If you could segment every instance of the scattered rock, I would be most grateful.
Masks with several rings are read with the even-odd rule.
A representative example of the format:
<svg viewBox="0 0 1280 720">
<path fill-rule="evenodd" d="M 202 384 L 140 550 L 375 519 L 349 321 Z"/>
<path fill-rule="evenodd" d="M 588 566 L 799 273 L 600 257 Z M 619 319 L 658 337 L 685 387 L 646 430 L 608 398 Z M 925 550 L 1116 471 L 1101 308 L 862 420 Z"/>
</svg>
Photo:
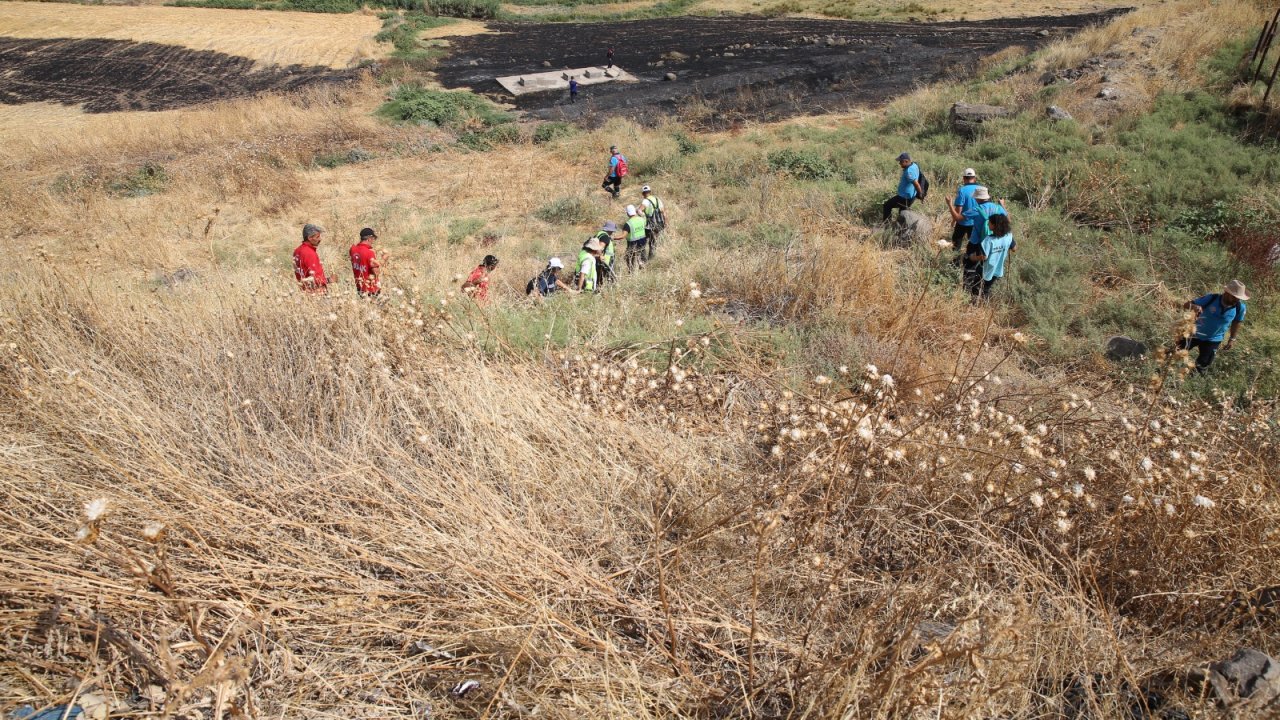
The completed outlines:
<svg viewBox="0 0 1280 720">
<path fill-rule="evenodd" d="M 471 66 L 478 66 L 479 64 L 478 60 L 474 59 L 470 60 L 468 64 Z"/>
<path fill-rule="evenodd" d="M 677 80 L 677 74 L 673 72 L 669 72 L 665 74 L 664 79 L 667 81 L 673 81 Z"/>
<path fill-rule="evenodd" d="M 972 135 L 983 122 L 993 119 L 1013 116 L 1013 111 L 1003 107 L 977 104 L 954 103 L 950 111 L 950 123 L 954 130 L 966 135 Z"/>
<path fill-rule="evenodd" d="M 731 52 L 724 52 L 722 55 L 727 58 L 731 58 L 735 57 L 735 54 Z"/>
<path fill-rule="evenodd" d="M 169 290 L 180 284 L 198 278 L 200 274 L 196 270 L 185 267 L 181 267 L 173 271 L 161 274 L 158 281 Z"/>
<path fill-rule="evenodd" d="M 1035 33 L 1041 37 L 1048 37 L 1052 33 L 1047 29 L 1043 29 Z"/>
<path fill-rule="evenodd" d="M 1145 344 L 1123 335 L 1118 335 L 1108 339 L 1106 343 L 1106 355 L 1108 359 L 1118 362 L 1137 359 L 1146 355 L 1148 350 Z"/>
<path fill-rule="evenodd" d="M 1114 87 L 1103 87 L 1098 93 L 1096 97 L 1100 99 L 1114 99 L 1119 98 L 1120 94 Z"/>
<path fill-rule="evenodd" d="M 543 61 L 542 65 L 544 66 L 542 67 L 551 67 L 552 63 L 549 61 Z"/>
<path fill-rule="evenodd" d="M 1049 119 L 1056 121 L 1068 121 L 1073 120 L 1073 116 L 1068 111 L 1058 106 L 1054 105 L 1046 108 L 1046 114 Z"/>
<path fill-rule="evenodd" d="M 898 244 L 906 246 L 919 242 L 929 242 L 932 237 L 932 222 L 929 217 L 921 213 L 908 209 L 903 209 L 897 219 L 898 227 L 895 233 L 895 239 Z"/>
<path fill-rule="evenodd" d="M 1268 655 L 1253 649 L 1240 649 L 1229 659 L 1213 663 L 1209 667 L 1208 680 L 1219 700 L 1225 705 L 1232 706 L 1241 702 L 1255 709 L 1271 706 L 1280 707 L 1280 664 Z"/>
</svg>

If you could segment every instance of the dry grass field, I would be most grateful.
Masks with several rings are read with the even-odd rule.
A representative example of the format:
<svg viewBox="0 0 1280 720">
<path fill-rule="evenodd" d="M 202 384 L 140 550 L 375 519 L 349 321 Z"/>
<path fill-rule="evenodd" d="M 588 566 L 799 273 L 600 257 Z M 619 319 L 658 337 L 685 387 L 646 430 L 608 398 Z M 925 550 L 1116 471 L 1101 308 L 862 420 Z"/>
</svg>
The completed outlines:
<svg viewBox="0 0 1280 720">
<path fill-rule="evenodd" d="M 176 45 L 198 50 L 208 50 L 250 58 L 264 65 L 316 65 L 339 69 L 352 67 L 363 60 L 386 55 L 388 47 L 372 40 L 382 25 L 373 13 L 342 15 L 315 13 L 228 10 L 150 6 L 96 6 L 51 2 L 5 2 L 0 5 L 0 36 L 23 38 L 100 38 Z"/>
<path fill-rule="evenodd" d="M 923 88 L 879 110 L 698 134 L 673 119 L 650 128 L 619 120 L 541 143 L 518 141 L 484 153 L 458 144 L 451 130 L 388 124 L 372 115 L 388 88 L 366 82 L 163 113 L 110 114 L 74 120 L 51 108 L 0 108 L 0 160 L 0 480 L 0 708 L 104 702 L 118 718 L 944 718 L 1155 717 L 1160 703 L 1204 719 L 1229 716 L 1184 670 L 1247 646 L 1280 655 L 1280 634 L 1263 588 L 1279 586 L 1280 488 L 1275 398 L 1196 400 L 1176 392 L 1188 372 L 1182 357 L 1164 357 L 1141 374 L 1118 375 L 1089 362 L 1045 364 L 1009 312 L 973 308 L 927 278 L 935 252 L 884 245 L 849 209 L 851 192 L 877 195 L 893 184 L 892 147 L 868 144 L 852 190 L 833 191 L 743 163 L 762 147 L 789 147 L 806 134 L 852 132 L 883 115 L 922 125 L 957 87 Z M 620 209 L 597 191 L 604 147 L 618 143 L 671 204 L 672 227 L 653 265 L 597 297 L 523 298 L 524 284 L 552 253 L 570 259 L 591 228 Z M 1009 99 L 1035 96 L 1038 74 L 1128 42 L 1154 69 L 1146 92 L 1195 87 L 1202 58 L 1258 7 L 1240 0 L 1177 0 L 1052 46 L 1026 72 L 992 82 Z M 379 302 L 356 300 L 344 253 L 363 225 L 377 227 L 387 289 Z M 320 254 L 336 283 L 325 297 L 297 293 L 288 256 L 307 221 L 327 229 Z M 488 306 L 460 297 L 457 279 L 488 252 L 502 257 Z M 201 29 L 224 52 L 250 53 L 242 31 Z M 337 66 L 349 41 L 294 51 Z M 1169 307 L 1192 288 L 1159 286 L 1148 292 Z M 1235 718 L 1273 718 L 1273 709 L 1237 707 Z M 142 9 L 55 6 L 90 14 Z M 1163 31 L 1146 47 L 1134 29 Z M 313 16 L 340 25 L 373 18 Z"/>
</svg>

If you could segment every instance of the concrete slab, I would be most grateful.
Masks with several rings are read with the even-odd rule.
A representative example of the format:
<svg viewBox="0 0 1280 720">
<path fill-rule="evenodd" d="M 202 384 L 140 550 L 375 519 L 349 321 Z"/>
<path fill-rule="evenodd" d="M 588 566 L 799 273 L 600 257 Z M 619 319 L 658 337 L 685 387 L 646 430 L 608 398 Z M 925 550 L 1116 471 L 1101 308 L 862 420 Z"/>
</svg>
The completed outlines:
<svg viewBox="0 0 1280 720">
<path fill-rule="evenodd" d="M 556 90 L 567 91 L 570 77 L 575 77 L 581 87 L 615 81 L 636 82 L 636 78 L 617 66 L 608 69 L 601 67 L 591 67 L 539 72 L 497 78 L 497 82 L 505 89 L 516 96 L 532 93 Z"/>
</svg>

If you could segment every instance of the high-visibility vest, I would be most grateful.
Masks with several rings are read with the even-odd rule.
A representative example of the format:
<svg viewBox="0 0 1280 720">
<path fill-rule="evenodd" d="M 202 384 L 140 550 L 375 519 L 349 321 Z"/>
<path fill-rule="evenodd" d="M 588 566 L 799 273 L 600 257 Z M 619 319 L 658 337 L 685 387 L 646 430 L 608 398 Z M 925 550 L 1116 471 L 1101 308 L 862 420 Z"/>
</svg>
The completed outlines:
<svg viewBox="0 0 1280 720">
<path fill-rule="evenodd" d="M 646 222 L 644 218 L 638 215 L 628 218 L 626 223 L 628 228 L 628 241 L 637 241 L 646 238 Z"/>
<path fill-rule="evenodd" d="M 583 249 L 579 252 L 576 272 L 580 275 L 584 275 L 584 266 L 590 264 L 590 269 L 585 274 L 585 281 L 582 287 L 583 291 L 592 291 L 595 289 L 597 277 L 597 267 L 595 262 L 589 251 Z M 588 264 L 588 260 L 593 261 Z"/>
<path fill-rule="evenodd" d="M 604 263 L 611 266 L 614 258 L 615 250 L 613 239 L 611 234 L 602 230 L 595 235 L 595 239 L 599 240 L 604 246 L 602 254 Z"/>
</svg>

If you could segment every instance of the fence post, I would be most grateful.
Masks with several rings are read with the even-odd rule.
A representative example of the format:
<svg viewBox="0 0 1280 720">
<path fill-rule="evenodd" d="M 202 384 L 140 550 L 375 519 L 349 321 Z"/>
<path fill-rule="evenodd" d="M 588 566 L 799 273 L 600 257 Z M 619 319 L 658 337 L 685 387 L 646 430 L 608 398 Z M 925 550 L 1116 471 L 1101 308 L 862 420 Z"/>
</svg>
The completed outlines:
<svg viewBox="0 0 1280 720">
<path fill-rule="evenodd" d="M 1257 66 L 1249 83 L 1250 87 L 1258 80 L 1276 33 L 1278 23 L 1280 23 L 1280 9 L 1278 9 L 1272 22 L 1269 30 L 1265 34 L 1265 39 L 1262 44 L 1261 55 Z"/>
<path fill-rule="evenodd" d="M 1277 62 L 1271 74 L 1267 84 L 1267 89 L 1262 100 L 1262 105 L 1266 105 L 1273 86 L 1277 78 L 1277 74 L 1280 73 L 1280 61 Z"/>
</svg>

